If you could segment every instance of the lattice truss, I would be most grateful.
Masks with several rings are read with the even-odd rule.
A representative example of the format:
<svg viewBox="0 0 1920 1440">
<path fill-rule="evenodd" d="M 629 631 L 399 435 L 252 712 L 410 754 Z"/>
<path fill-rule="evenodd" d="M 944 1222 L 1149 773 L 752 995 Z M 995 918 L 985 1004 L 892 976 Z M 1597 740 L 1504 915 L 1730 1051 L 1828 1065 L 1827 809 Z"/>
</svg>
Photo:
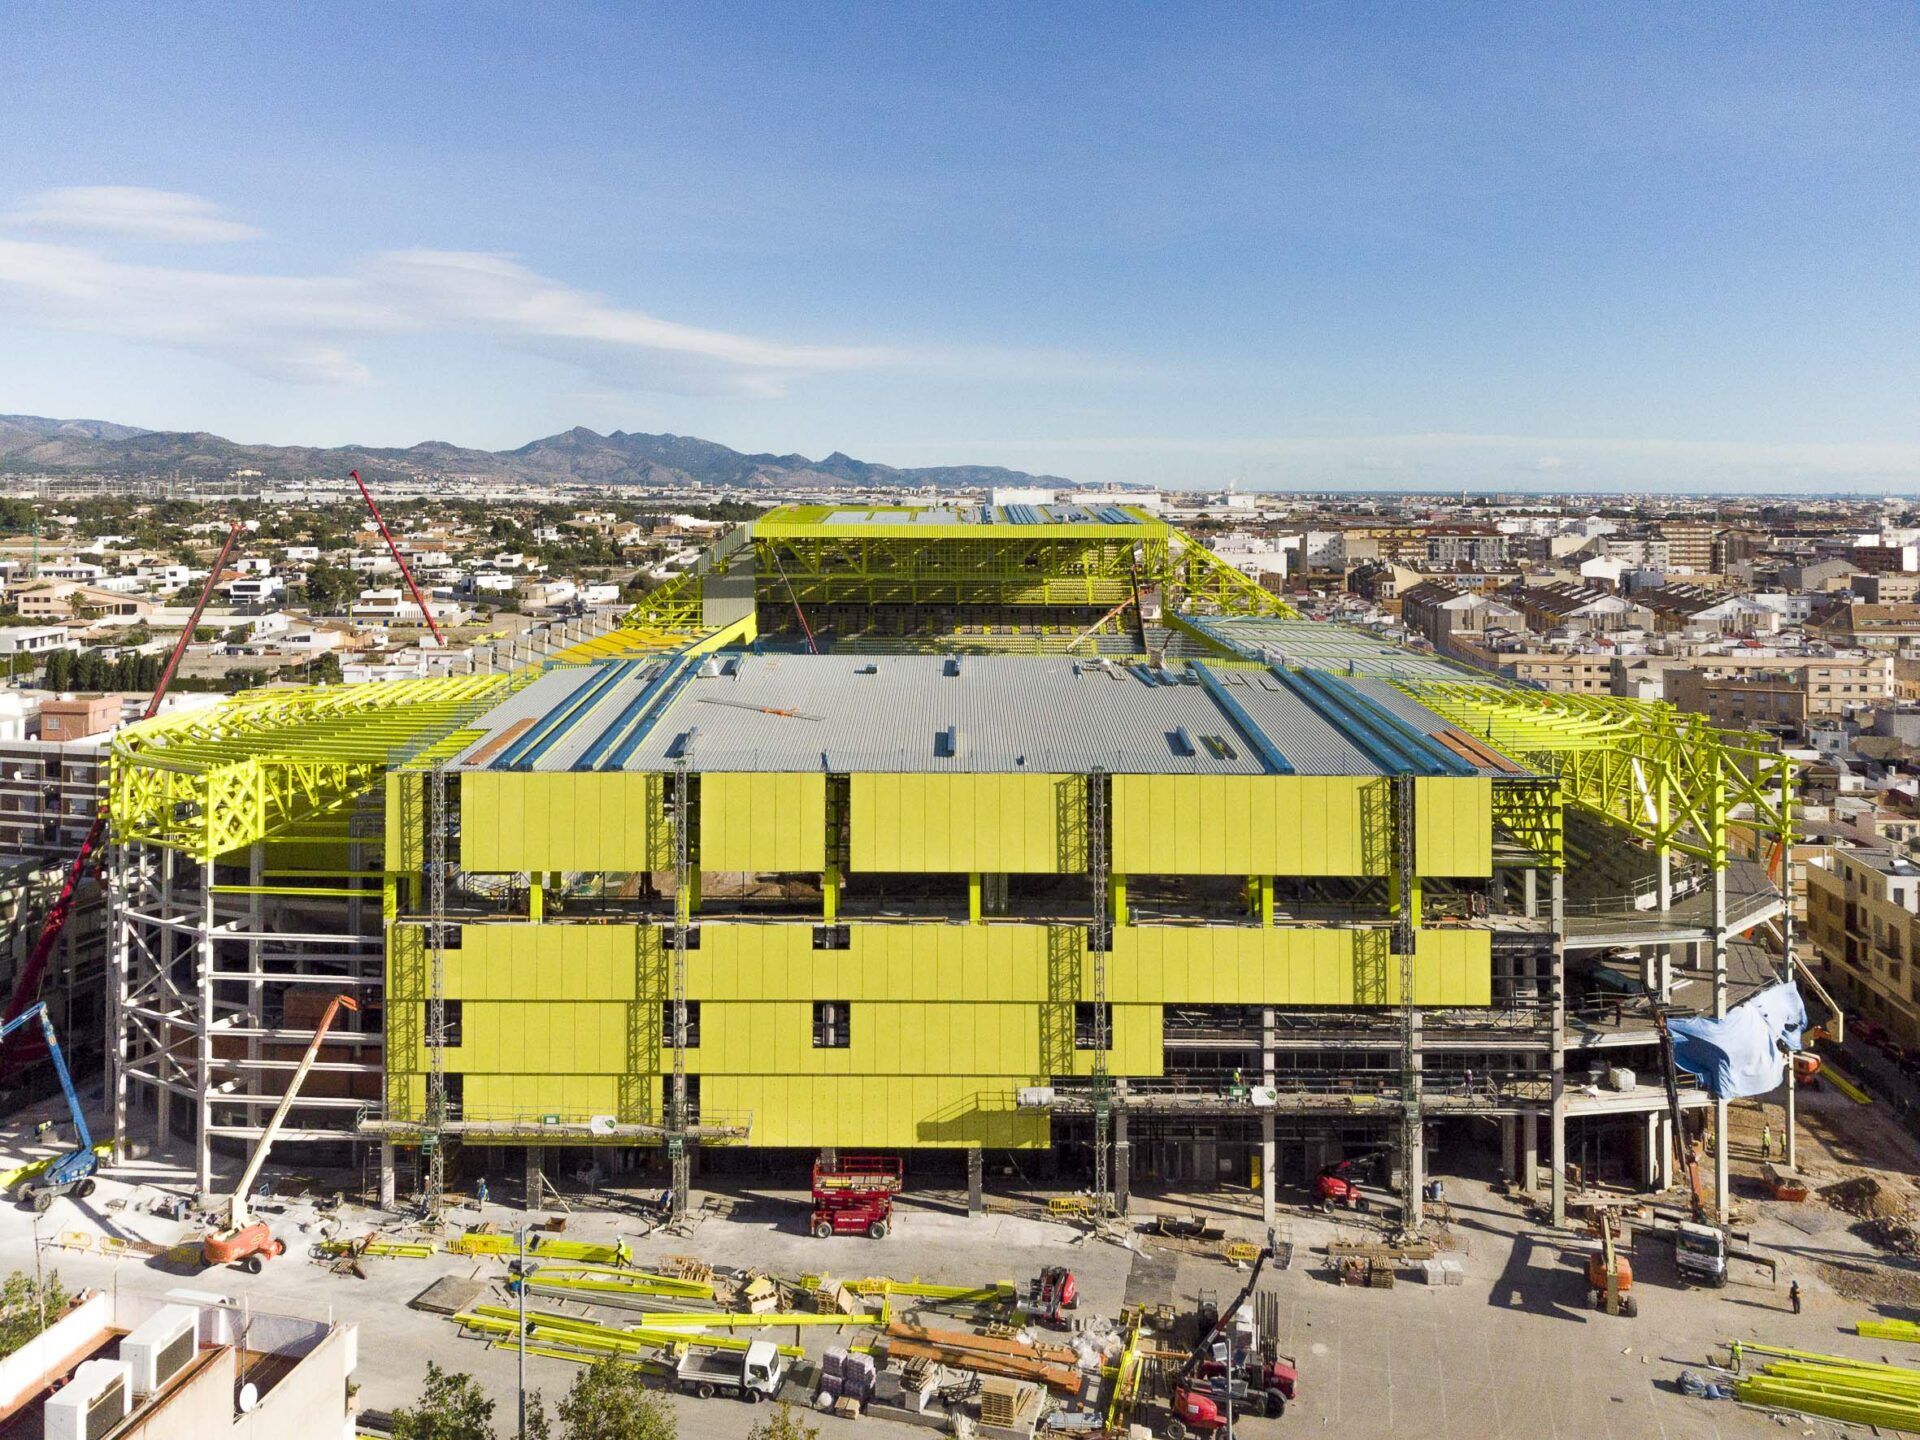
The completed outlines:
<svg viewBox="0 0 1920 1440">
<path fill-rule="evenodd" d="M 1692 856 L 1720 869 L 1728 864 L 1730 822 L 1737 819 L 1789 846 L 1793 833 L 1794 766 L 1765 736 L 1720 729 L 1662 703 L 1542 692 L 1492 684 L 1405 680 L 1398 687 L 1461 727 L 1537 769 L 1557 774 L 1564 800 L 1622 826 L 1656 847 Z"/>
<path fill-rule="evenodd" d="M 1159 589 L 1168 606 L 1208 613 L 1297 617 L 1295 609 L 1183 532 L 1159 526 L 1146 532 L 1121 529 L 1108 538 L 1053 534 L 1044 527 L 979 527 L 979 534 L 927 536 L 906 533 L 865 535 L 809 534 L 806 526 L 780 527 L 769 533 L 750 530 L 751 542 L 732 545 L 726 557 L 694 569 L 647 594 L 626 618 L 625 627 L 691 634 L 702 629 L 704 581 L 751 554 L 759 597 L 770 605 L 810 608 L 839 605 L 1115 607 L 1145 588 Z"/>
<path fill-rule="evenodd" d="M 506 674 L 445 677 L 241 695 L 209 707 L 171 713 L 129 728 L 113 743 L 109 801 L 114 838 L 120 843 L 144 842 L 181 850 L 206 861 L 287 830 L 303 821 L 337 812 L 377 783 L 395 760 L 449 734 L 539 673 L 531 670 Z"/>
</svg>

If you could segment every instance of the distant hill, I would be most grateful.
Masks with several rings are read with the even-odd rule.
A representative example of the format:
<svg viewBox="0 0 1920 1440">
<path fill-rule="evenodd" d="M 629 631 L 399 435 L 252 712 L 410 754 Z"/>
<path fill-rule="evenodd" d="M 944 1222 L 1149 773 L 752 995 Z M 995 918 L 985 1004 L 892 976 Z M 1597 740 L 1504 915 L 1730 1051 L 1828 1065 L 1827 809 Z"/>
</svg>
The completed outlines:
<svg viewBox="0 0 1920 1440">
<path fill-rule="evenodd" d="M 1067 486 L 1071 481 L 989 466 L 941 466 L 904 469 L 860 461 L 838 452 L 816 462 L 802 455 L 745 454 L 697 437 L 616 431 L 606 436 L 581 426 L 507 451 L 483 451 L 431 440 L 402 449 L 350 445 L 333 448 L 241 444 L 206 432 L 151 431 L 99 421 L 0 415 L 0 472 L 72 473 L 224 479 L 241 470 L 258 471 L 264 479 L 342 478 L 353 468 L 370 477 L 427 479 L 452 477 L 670 486 L 690 484 L 776 489 L 811 483 L 954 488 L 1002 485 Z"/>
</svg>

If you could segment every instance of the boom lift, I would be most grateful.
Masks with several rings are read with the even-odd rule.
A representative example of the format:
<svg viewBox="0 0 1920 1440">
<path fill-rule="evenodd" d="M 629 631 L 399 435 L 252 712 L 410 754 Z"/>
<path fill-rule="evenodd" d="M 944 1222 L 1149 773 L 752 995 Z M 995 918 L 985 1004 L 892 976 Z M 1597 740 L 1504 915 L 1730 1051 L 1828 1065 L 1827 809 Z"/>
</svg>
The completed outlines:
<svg viewBox="0 0 1920 1440">
<path fill-rule="evenodd" d="M 54 1159 L 44 1170 L 17 1181 L 12 1198 L 21 1203 L 30 1203 L 36 1212 L 47 1212 L 55 1198 L 69 1193 L 82 1200 L 93 1192 L 99 1159 L 45 1002 L 38 1002 L 0 1027 L 0 1041 L 32 1022 L 37 1021 L 68 1105 L 78 1147 Z"/>
<path fill-rule="evenodd" d="M 1709 1221 L 1698 1154 L 1686 1137 L 1679 1097 L 1678 1072 L 1665 1009 L 1656 1005 L 1654 1013 L 1659 1037 L 1664 1081 L 1674 1148 L 1687 1180 L 1690 1219 L 1677 1225 L 1674 1233 L 1676 1269 L 1683 1280 L 1717 1288 L 1725 1286 L 1728 1278 L 1729 1238 L 1725 1230 Z"/>
<path fill-rule="evenodd" d="M 1232 1404 L 1243 1404 L 1249 1413 L 1263 1413 L 1277 1419 L 1297 1390 L 1297 1370 L 1290 1362 L 1251 1357 L 1244 1366 L 1236 1365 L 1231 1342 L 1231 1328 L 1234 1318 L 1253 1293 L 1272 1249 L 1263 1246 L 1256 1256 L 1246 1285 L 1210 1324 L 1204 1324 L 1194 1348 L 1169 1384 L 1171 1416 L 1165 1431 L 1168 1440 L 1188 1440 L 1188 1436 L 1224 1435 L 1224 1440 L 1231 1440 L 1229 1414 Z M 1226 1360 L 1215 1361 L 1212 1344 L 1222 1333 L 1229 1335 Z"/>
<path fill-rule="evenodd" d="M 358 1011 L 358 1002 L 344 993 L 331 1000 L 324 1014 L 229 1202 L 226 1224 L 204 1235 L 201 1254 L 206 1265 L 242 1264 L 250 1273 L 259 1274 L 267 1260 L 284 1253 L 286 1244 L 273 1237 L 266 1222 L 252 1220 L 246 1201 L 306 1078 L 316 1060 L 325 1036 L 341 1008 Z"/>
</svg>

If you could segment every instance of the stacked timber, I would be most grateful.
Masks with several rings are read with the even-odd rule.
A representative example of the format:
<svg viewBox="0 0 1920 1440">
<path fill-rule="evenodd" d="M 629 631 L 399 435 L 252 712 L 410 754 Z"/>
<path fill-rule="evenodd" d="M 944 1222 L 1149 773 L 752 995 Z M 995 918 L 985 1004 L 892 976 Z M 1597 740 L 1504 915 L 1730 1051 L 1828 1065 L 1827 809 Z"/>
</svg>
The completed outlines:
<svg viewBox="0 0 1920 1440">
<path fill-rule="evenodd" d="M 1084 1383 L 1075 1352 L 1067 1346 L 990 1336 L 968 1331 L 938 1330 L 897 1320 L 886 1327 L 889 1358 L 898 1361 L 923 1360 L 955 1369 L 1042 1385 L 1057 1394 L 1077 1398 Z"/>
</svg>

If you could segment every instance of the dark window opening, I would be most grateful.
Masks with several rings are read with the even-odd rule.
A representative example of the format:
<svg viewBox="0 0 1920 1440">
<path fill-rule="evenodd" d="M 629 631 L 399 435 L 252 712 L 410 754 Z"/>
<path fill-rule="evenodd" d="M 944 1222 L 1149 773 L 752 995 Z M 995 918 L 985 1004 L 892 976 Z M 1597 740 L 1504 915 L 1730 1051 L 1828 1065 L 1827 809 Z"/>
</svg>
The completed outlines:
<svg viewBox="0 0 1920 1440">
<path fill-rule="evenodd" d="M 1091 1050 L 1099 1048 L 1111 1051 L 1113 1047 L 1112 1004 L 1097 1005 L 1089 1002 L 1075 1003 L 1075 1049 Z M 1105 1044 L 1100 1044 L 1103 1031 Z"/>
<path fill-rule="evenodd" d="M 688 1048 L 697 1048 L 700 1044 L 700 1028 L 701 1006 L 700 1001 L 686 1001 L 685 1005 L 686 1015 L 686 1038 L 685 1043 Z M 662 1003 L 662 1044 L 671 1048 L 674 1043 L 674 1004 L 670 1001 Z"/>
<path fill-rule="evenodd" d="M 431 1008 L 428 1017 L 428 1032 L 425 1043 L 429 1047 L 451 1048 L 461 1044 L 463 1013 L 462 1002 L 457 1000 L 442 1001 L 444 1010 L 444 1024 L 440 1035 L 431 1034 Z"/>
<path fill-rule="evenodd" d="M 815 1048 L 841 1049 L 850 1048 L 850 1005 L 843 1001 L 820 1001 L 813 1004 L 813 1044 Z"/>
</svg>

